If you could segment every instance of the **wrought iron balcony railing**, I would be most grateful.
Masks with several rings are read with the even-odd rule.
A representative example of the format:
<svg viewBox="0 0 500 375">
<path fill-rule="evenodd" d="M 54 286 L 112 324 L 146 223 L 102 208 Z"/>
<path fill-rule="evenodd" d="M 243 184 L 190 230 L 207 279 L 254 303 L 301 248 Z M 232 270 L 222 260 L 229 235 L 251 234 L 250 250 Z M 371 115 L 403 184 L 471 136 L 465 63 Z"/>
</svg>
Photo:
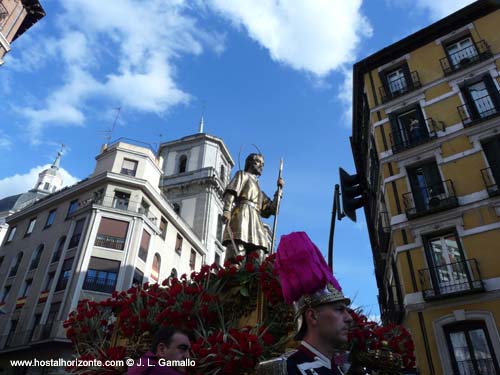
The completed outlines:
<svg viewBox="0 0 500 375">
<path fill-rule="evenodd" d="M 486 188 L 490 196 L 495 196 L 500 195 L 500 189 L 499 184 L 495 181 L 500 181 L 500 166 L 493 165 L 488 168 L 485 168 L 481 170 L 482 177 Z"/>
<path fill-rule="evenodd" d="M 452 180 L 445 180 L 435 184 L 415 189 L 415 191 L 403 194 L 403 202 L 408 219 L 412 219 L 448 209 L 458 206 L 458 200 Z"/>
<path fill-rule="evenodd" d="M 88 277 L 84 280 L 83 289 L 107 293 L 112 293 L 115 289 L 116 280 L 110 279 L 104 279 Z"/>
<path fill-rule="evenodd" d="M 136 175 L 136 170 L 134 169 L 121 168 L 121 172 L 120 173 L 125 175 L 134 176 Z"/>
<path fill-rule="evenodd" d="M 98 233 L 96 237 L 95 246 L 103 247 L 118 250 L 124 250 L 125 238 L 113 236 L 106 235 Z"/>
<path fill-rule="evenodd" d="M 399 137 L 400 141 L 395 142 L 394 138 L 392 134 L 390 134 L 390 138 L 393 152 L 395 154 L 428 142 L 436 138 L 437 138 L 437 131 L 444 131 L 444 122 L 435 120 L 429 117 L 425 121 L 427 129 L 424 128 L 425 124 L 419 123 L 419 128 L 413 131 L 408 131 L 403 134 L 402 135 L 400 131 Z"/>
<path fill-rule="evenodd" d="M 440 64 L 445 75 L 449 75 L 466 68 L 492 57 L 492 53 L 489 45 L 483 40 L 481 40 L 471 45 L 440 59 Z"/>
<path fill-rule="evenodd" d="M 458 112 L 464 126 L 470 126 L 480 122 L 491 118 L 500 115 L 500 106 L 492 96 L 489 94 L 482 97 L 474 99 L 472 102 L 467 102 L 467 103 L 457 107 Z"/>
<path fill-rule="evenodd" d="M 403 305 L 401 304 L 392 304 L 383 309 L 382 314 L 382 318 L 383 322 L 387 324 L 388 323 L 400 324 L 403 320 L 405 314 L 405 310 Z"/>
<path fill-rule="evenodd" d="M 387 86 L 383 86 L 379 87 L 379 92 L 383 103 L 406 94 L 415 90 L 421 87 L 419 76 L 417 71 L 411 72 L 409 77 L 405 76 L 395 80 L 388 82 Z"/>
<path fill-rule="evenodd" d="M 450 263 L 424 269 L 418 270 L 420 283 L 424 299 L 429 300 L 449 297 L 484 291 L 484 287 L 478 264 L 476 259 L 471 259 L 463 261 Z"/>
</svg>

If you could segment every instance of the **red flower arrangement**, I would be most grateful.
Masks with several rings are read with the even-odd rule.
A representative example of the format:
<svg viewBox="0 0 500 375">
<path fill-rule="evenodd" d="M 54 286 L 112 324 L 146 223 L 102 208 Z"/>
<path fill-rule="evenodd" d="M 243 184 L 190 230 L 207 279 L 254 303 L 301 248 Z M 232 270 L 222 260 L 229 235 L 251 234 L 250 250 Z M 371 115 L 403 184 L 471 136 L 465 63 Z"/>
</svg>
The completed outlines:
<svg viewBox="0 0 500 375">
<path fill-rule="evenodd" d="M 188 280 L 187 275 L 164 280 L 162 284 L 145 284 L 141 287 L 134 287 L 122 292 L 114 292 L 110 298 L 100 302 L 81 300 L 76 310 L 71 312 L 64 324 L 67 336 L 73 342 L 76 357 L 82 359 L 114 359 L 137 358 L 148 350 L 152 336 L 160 326 L 173 325 L 190 330 L 196 334 L 196 341 L 192 344 L 193 358 L 197 364 L 196 368 L 189 368 L 192 374 L 241 374 L 251 373 L 258 362 L 282 354 L 294 328 L 293 312 L 290 306 L 284 303 L 280 282 L 274 268 L 274 255 L 269 256 L 261 264 L 256 254 L 247 258 L 239 257 L 221 267 L 217 265 L 203 266 L 199 272 L 193 272 Z M 414 367 L 413 346 L 410 335 L 403 327 L 391 325 L 384 327 L 370 321 L 363 315 L 352 311 L 355 325 L 350 334 L 352 341 L 351 359 L 365 365 L 363 354 L 385 350 L 401 358 L 405 368 Z M 125 368 L 67 368 L 71 372 L 77 374 L 116 374 L 125 372 Z M 266 313 L 261 321 L 247 319 L 257 310 L 257 299 L 263 300 Z"/>
<path fill-rule="evenodd" d="M 411 335 L 403 326 L 392 324 L 386 326 L 382 326 L 375 322 L 371 321 L 365 316 L 358 311 L 350 310 L 350 313 L 353 319 L 353 325 L 349 334 L 349 340 L 351 347 L 351 362 L 373 370 L 381 370 L 380 374 L 395 374 L 399 373 L 401 369 L 411 369 L 415 367 L 414 345 Z"/>
</svg>

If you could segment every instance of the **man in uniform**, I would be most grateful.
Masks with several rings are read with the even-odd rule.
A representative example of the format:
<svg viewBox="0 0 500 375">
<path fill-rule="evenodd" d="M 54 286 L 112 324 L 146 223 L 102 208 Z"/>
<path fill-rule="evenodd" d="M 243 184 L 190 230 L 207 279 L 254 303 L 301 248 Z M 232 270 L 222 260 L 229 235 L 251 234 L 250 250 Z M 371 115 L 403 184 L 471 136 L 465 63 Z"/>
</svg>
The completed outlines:
<svg viewBox="0 0 500 375">
<path fill-rule="evenodd" d="M 285 182 L 280 178 L 277 183 L 279 188 L 274 195 L 274 199 L 270 200 L 261 190 L 258 182 L 258 178 L 262 173 L 264 165 L 264 157 L 260 154 L 252 153 L 246 158 L 244 171 L 238 171 L 227 186 L 224 195 L 224 210 L 223 215 L 226 226 L 223 239 L 223 245 L 227 247 L 225 260 L 232 259 L 239 255 L 247 255 L 249 252 L 261 250 L 267 253 L 269 245 L 269 240 L 260 217 L 268 218 L 276 213 L 278 195 Z"/>
<path fill-rule="evenodd" d="M 294 339 L 301 342 L 298 349 L 285 354 L 279 358 L 261 363 L 258 368 L 257 375 L 344 375 L 343 369 L 335 363 L 335 355 L 344 348 L 348 342 L 348 333 L 352 320 L 347 308 L 350 303 L 349 299 L 344 296 L 337 281 L 328 267 L 321 253 L 304 232 L 295 232 L 288 235 L 282 236 L 278 249 L 275 266 L 280 278 L 285 301 L 294 304 L 298 329 Z"/>
</svg>

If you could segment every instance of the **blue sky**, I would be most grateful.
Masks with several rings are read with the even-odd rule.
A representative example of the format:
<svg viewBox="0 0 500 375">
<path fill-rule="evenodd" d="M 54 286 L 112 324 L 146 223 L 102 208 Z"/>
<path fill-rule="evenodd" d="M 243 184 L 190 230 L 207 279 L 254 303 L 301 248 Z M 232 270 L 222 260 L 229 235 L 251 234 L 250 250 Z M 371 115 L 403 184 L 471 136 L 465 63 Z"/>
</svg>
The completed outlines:
<svg viewBox="0 0 500 375">
<path fill-rule="evenodd" d="M 62 142 L 66 145 L 62 162 L 66 184 L 70 184 L 89 175 L 94 167 L 94 159 L 111 128 L 117 107 L 122 108 L 111 138 L 128 137 L 155 145 L 196 132 L 203 110 L 206 132 L 224 139 L 236 161 L 242 147 L 242 162 L 255 143 L 267 158 L 261 185 L 269 195 L 273 194 L 280 156 L 284 158 L 284 177 L 286 182 L 277 235 L 303 229 L 326 254 L 329 231 L 333 187 L 338 181 L 338 166 L 354 172 L 348 137 L 351 133 L 351 64 L 472 2 L 468 0 L 251 0 L 156 0 L 151 1 L 117 0 L 40 0 L 48 15 L 14 43 L 0 70 L 0 98 L 3 109 L 0 124 L 0 150 L 4 156 L 0 169 L 0 198 L 27 190 L 35 183 L 37 173 L 54 158 Z M 335 242 L 335 272 L 345 292 L 367 311 L 377 315 L 378 310 L 371 252 L 364 219 L 358 210 L 358 224 L 346 220 L 337 223 Z"/>
</svg>

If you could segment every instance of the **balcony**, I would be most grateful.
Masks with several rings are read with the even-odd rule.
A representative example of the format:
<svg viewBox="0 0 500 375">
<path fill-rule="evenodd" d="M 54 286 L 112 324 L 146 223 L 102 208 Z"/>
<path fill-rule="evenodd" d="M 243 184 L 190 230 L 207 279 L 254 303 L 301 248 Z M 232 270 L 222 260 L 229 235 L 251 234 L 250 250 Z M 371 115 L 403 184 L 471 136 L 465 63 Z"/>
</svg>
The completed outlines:
<svg viewBox="0 0 500 375">
<path fill-rule="evenodd" d="M 136 201 L 132 200 L 128 197 L 112 195 L 107 195 L 105 196 L 100 196 L 93 199 L 91 198 L 83 202 L 83 205 L 87 206 L 92 204 L 99 205 L 104 207 L 116 209 L 133 213 L 137 213 L 141 214 L 145 216 L 152 222 L 156 224 L 158 220 L 158 218 L 151 214 L 148 208 L 143 206 L 141 201 Z"/>
<path fill-rule="evenodd" d="M 4 344 L 3 349 L 8 349 L 17 347 L 26 346 L 30 343 L 33 335 L 33 330 L 25 330 L 27 331 L 16 332 L 12 332 L 7 335 L 2 336 L 1 342 L 2 340 Z"/>
<path fill-rule="evenodd" d="M 465 69 L 480 62 L 492 57 L 492 53 L 490 47 L 484 40 L 480 40 L 480 41 L 453 53 L 448 55 L 448 56 L 440 59 L 440 63 L 444 74 L 449 75 L 461 70 Z"/>
<path fill-rule="evenodd" d="M 490 166 L 492 167 L 482 169 L 481 172 L 484 183 L 490 197 L 496 196 L 500 195 L 500 189 L 498 185 L 495 181 L 500 181 L 500 167 L 494 165 Z"/>
<path fill-rule="evenodd" d="M 468 260 L 445 264 L 430 268 L 424 269 L 418 271 L 419 275 L 420 283 L 423 296 L 426 301 L 431 300 L 475 293 L 483 291 L 484 287 L 478 264 L 475 258 Z"/>
<path fill-rule="evenodd" d="M 401 304 L 394 304 L 390 305 L 386 305 L 388 306 L 382 310 L 382 318 L 383 322 L 387 324 L 388 323 L 401 324 L 403 320 L 405 314 L 405 310 L 403 305 Z"/>
<path fill-rule="evenodd" d="M 403 194 L 403 202 L 408 219 L 412 219 L 431 214 L 459 206 L 458 205 L 458 198 L 457 198 L 452 180 L 446 180 L 426 187 L 422 187 L 415 191 Z"/>
<path fill-rule="evenodd" d="M 385 211 L 380 213 L 378 223 L 378 233 L 379 251 L 382 253 L 386 253 L 388 248 L 390 238 L 391 230 L 389 217 L 388 212 Z"/>
<path fill-rule="evenodd" d="M 88 290 L 102 292 L 111 294 L 115 289 L 115 285 L 116 279 L 108 279 L 87 277 L 84 282 L 83 287 L 83 289 Z"/>
<path fill-rule="evenodd" d="M 95 246 L 109 248 L 117 250 L 124 250 L 125 238 L 112 236 L 101 234 L 98 233 L 96 237 Z"/>
<path fill-rule="evenodd" d="M 416 130 L 401 132 L 400 133 L 398 138 L 402 141 L 395 142 L 394 138 L 392 134 L 390 136 L 393 154 L 395 154 L 428 142 L 432 140 L 437 138 L 437 131 L 444 131 L 444 122 L 435 120 L 431 118 L 427 118 L 425 121 L 427 128 L 423 128 L 424 124 L 420 124 Z"/>
<path fill-rule="evenodd" d="M 385 103 L 391 100 L 404 95 L 417 89 L 421 87 L 419 76 L 417 71 L 410 72 L 410 77 L 402 77 L 396 80 L 389 81 L 387 86 L 383 86 L 379 87 L 379 91 L 382 103 Z"/>
<path fill-rule="evenodd" d="M 457 107 L 458 112 L 464 127 L 471 126 L 494 117 L 498 116 L 500 113 L 500 107 L 495 101 L 493 97 L 489 94 L 482 97 L 473 100 L 463 105 Z M 499 95 L 498 91 L 495 95 Z"/>
</svg>

